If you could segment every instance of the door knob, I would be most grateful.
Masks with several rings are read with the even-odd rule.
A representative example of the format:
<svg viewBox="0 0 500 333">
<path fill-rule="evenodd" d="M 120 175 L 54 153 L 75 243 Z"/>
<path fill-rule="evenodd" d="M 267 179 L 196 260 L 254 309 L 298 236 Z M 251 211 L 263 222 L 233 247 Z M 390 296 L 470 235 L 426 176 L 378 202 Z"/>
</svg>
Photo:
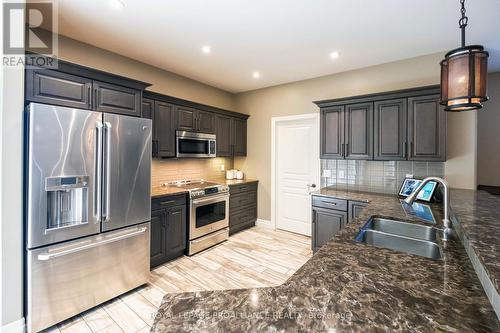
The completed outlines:
<svg viewBox="0 0 500 333">
<path fill-rule="evenodd" d="M 315 188 L 316 186 L 317 185 L 313 183 L 311 184 L 307 184 L 307 187 Z"/>
</svg>

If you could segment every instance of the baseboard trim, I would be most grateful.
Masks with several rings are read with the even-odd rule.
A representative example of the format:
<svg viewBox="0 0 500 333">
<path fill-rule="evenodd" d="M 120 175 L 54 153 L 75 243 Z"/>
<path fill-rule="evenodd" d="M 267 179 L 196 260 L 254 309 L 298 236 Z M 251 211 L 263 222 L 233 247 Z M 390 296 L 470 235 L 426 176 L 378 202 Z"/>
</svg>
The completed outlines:
<svg viewBox="0 0 500 333">
<path fill-rule="evenodd" d="M 262 227 L 268 229 L 274 230 L 275 229 L 271 222 L 272 221 L 261 219 L 257 219 L 256 222 L 256 226 Z"/>
<path fill-rule="evenodd" d="M 25 322 L 24 318 L 22 318 L 18 320 L 2 326 L 1 328 L 1 332 L 4 333 L 24 333 L 25 329 Z"/>
<path fill-rule="evenodd" d="M 500 195 L 500 186 L 481 185 L 480 185 L 478 185 L 478 190 L 482 190 L 486 191 L 491 194 L 494 195 Z"/>
</svg>

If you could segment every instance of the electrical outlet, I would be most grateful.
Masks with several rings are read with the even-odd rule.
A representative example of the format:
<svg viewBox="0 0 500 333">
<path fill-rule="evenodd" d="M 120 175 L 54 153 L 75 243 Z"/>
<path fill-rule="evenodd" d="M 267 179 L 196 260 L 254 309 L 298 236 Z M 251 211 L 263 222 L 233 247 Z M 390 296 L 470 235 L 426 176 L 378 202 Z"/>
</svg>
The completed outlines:
<svg viewBox="0 0 500 333">
<path fill-rule="evenodd" d="M 343 170 L 339 170 L 338 173 L 338 177 L 341 178 L 345 178 L 345 171 Z"/>
<path fill-rule="evenodd" d="M 414 178 L 414 175 L 412 174 L 406 174 L 405 178 Z"/>
<path fill-rule="evenodd" d="M 331 170 L 325 169 L 324 168 L 322 176 L 327 178 L 331 177 Z"/>
<path fill-rule="evenodd" d="M 220 166 L 220 171 L 225 171 L 225 166 L 226 165 L 222 164 Z"/>
</svg>

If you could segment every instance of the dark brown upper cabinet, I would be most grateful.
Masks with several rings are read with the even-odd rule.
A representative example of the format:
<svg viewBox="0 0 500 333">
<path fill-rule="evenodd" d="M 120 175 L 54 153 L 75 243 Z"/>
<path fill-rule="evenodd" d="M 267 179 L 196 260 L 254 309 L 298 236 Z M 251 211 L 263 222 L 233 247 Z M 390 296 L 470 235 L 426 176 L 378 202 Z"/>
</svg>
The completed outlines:
<svg viewBox="0 0 500 333">
<path fill-rule="evenodd" d="M 326 108 L 321 110 L 320 129 L 320 134 L 321 140 L 320 144 L 321 148 L 321 158 L 332 159 L 343 159 L 344 155 L 344 106 L 335 106 L 337 107 Z"/>
<path fill-rule="evenodd" d="M 389 160 L 394 161 L 407 159 L 407 100 L 404 98 L 398 99 L 375 102 L 374 107 L 374 160 Z"/>
<path fill-rule="evenodd" d="M 178 124 L 177 128 L 180 130 L 189 131 L 196 131 L 206 133 L 215 133 L 215 115 L 212 113 L 195 109 L 189 107 L 179 106 L 177 107 L 178 119 Z"/>
<path fill-rule="evenodd" d="M 92 80 L 90 79 L 56 71 L 44 69 L 33 69 L 26 71 L 26 99 L 29 101 L 50 104 L 83 109 L 92 109 L 91 98 Z"/>
<path fill-rule="evenodd" d="M 142 101 L 142 109 L 141 117 L 153 120 L 154 106 L 154 100 L 146 98 L 143 98 Z"/>
<path fill-rule="evenodd" d="M 345 109 L 345 155 L 345 159 L 355 159 L 359 160 L 364 159 L 373 159 L 373 103 L 363 103 L 357 104 L 347 105 Z"/>
<path fill-rule="evenodd" d="M 217 143 L 216 152 L 218 157 L 228 157 L 232 156 L 232 147 L 233 141 L 231 136 L 232 130 L 231 132 L 232 122 L 232 117 L 225 116 L 221 115 L 216 115 L 215 119 L 216 125 L 216 137 Z"/>
<path fill-rule="evenodd" d="M 246 156 L 247 152 L 247 120 L 221 115 L 216 115 L 217 156 L 221 157 L 242 156 Z"/>
<path fill-rule="evenodd" d="M 58 60 L 58 70 L 43 68 L 28 68 L 25 72 L 25 102 L 35 102 L 81 109 L 85 109 L 141 117 L 141 104 L 142 92 L 149 84 L 139 81 L 60 60 Z"/>
<path fill-rule="evenodd" d="M 246 156 L 247 148 L 247 120 L 248 116 L 240 113 L 225 110 L 149 91 L 145 91 L 142 106 L 142 117 L 153 119 L 153 157 L 176 157 L 175 145 L 176 139 L 176 130 L 183 131 L 191 131 L 216 134 L 217 142 L 217 156 L 221 157 Z"/>
<path fill-rule="evenodd" d="M 409 160 L 432 161 L 446 161 L 446 115 L 442 107 L 439 103 L 439 95 L 431 95 L 427 96 L 413 97 L 408 99 L 408 130 Z"/>
<path fill-rule="evenodd" d="M 320 135 L 321 157 L 327 159 L 403 160 L 446 161 L 446 116 L 439 104 L 439 86 L 429 86 L 417 88 L 314 102 L 320 107 Z"/>
<path fill-rule="evenodd" d="M 99 111 L 134 116 L 141 116 L 141 99 L 142 95 L 141 91 L 125 87 L 118 86 L 103 82 L 93 81 L 94 97 L 94 110 Z"/>
<path fill-rule="evenodd" d="M 213 113 L 209 112 L 202 111 L 198 111 L 197 113 L 197 117 L 198 125 L 197 130 L 204 133 L 215 133 L 215 116 Z"/>
<path fill-rule="evenodd" d="M 234 156 L 247 156 L 247 119 L 233 118 L 232 123 L 233 153 Z"/>
<path fill-rule="evenodd" d="M 176 152 L 175 143 L 176 117 L 175 106 L 172 104 L 160 101 L 154 101 L 154 116 L 153 114 L 154 121 L 153 125 L 154 129 L 153 142 L 153 155 L 156 157 L 176 157 Z"/>
<path fill-rule="evenodd" d="M 178 130 L 187 131 L 195 131 L 197 127 L 196 112 L 196 110 L 192 108 L 181 106 L 177 106 L 177 117 L 178 121 L 177 128 Z"/>
</svg>

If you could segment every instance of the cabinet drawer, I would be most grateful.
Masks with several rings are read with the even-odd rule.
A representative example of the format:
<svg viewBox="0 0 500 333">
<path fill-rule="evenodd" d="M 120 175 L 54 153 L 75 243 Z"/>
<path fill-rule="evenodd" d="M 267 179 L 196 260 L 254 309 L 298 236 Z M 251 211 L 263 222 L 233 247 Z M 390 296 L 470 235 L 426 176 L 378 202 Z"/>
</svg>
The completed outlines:
<svg viewBox="0 0 500 333">
<path fill-rule="evenodd" d="M 236 194 L 243 192 L 252 191 L 256 191 L 257 189 L 257 183 L 245 183 L 247 184 L 231 185 L 230 186 L 230 193 L 231 195 Z"/>
<path fill-rule="evenodd" d="M 237 209 L 242 207 L 256 205 L 257 203 L 257 192 L 255 191 L 252 191 L 248 192 L 244 192 L 236 194 L 230 196 L 230 209 L 232 210 Z"/>
<path fill-rule="evenodd" d="M 247 223 L 254 222 L 257 218 L 257 208 L 255 207 L 251 207 L 246 209 L 230 214 L 229 225 L 230 223 L 230 228 L 232 228 L 241 224 L 245 224 Z"/>
<path fill-rule="evenodd" d="M 329 197 L 317 196 L 313 196 L 312 199 L 312 205 L 316 207 L 339 210 L 343 211 L 347 211 L 347 200 L 331 198 Z"/>
<path fill-rule="evenodd" d="M 153 210 L 166 208 L 181 205 L 185 205 L 187 204 L 186 199 L 186 195 L 182 194 L 180 195 L 166 196 L 158 198 L 154 198 L 152 201 L 151 205 L 151 209 Z"/>
</svg>

